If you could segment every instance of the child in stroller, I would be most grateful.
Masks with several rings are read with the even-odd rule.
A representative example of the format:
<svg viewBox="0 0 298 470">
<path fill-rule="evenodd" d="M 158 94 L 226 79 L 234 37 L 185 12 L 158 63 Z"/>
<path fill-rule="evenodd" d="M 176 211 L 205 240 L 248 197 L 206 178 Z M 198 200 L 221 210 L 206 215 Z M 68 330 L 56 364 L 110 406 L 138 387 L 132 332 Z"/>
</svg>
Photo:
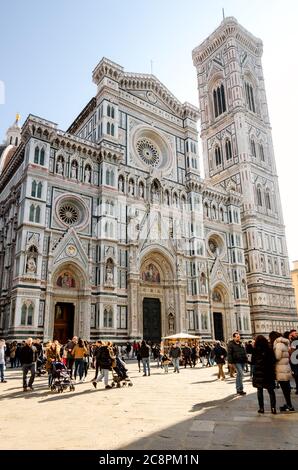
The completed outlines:
<svg viewBox="0 0 298 470">
<path fill-rule="evenodd" d="M 132 386 L 133 384 L 127 373 L 127 369 L 125 366 L 125 362 L 123 361 L 117 356 L 116 359 L 116 366 L 112 368 L 112 372 L 113 378 L 112 387 L 116 387 L 120 388 L 122 386 L 120 385 L 125 386 L 128 384 L 128 386 Z"/>
<path fill-rule="evenodd" d="M 69 391 L 74 391 L 75 389 L 73 382 L 70 377 L 70 376 L 66 367 L 62 362 L 58 361 L 53 361 L 51 367 L 51 373 L 52 377 L 51 386 L 51 391 L 56 391 L 59 393 L 61 393 L 69 387 Z"/>
</svg>

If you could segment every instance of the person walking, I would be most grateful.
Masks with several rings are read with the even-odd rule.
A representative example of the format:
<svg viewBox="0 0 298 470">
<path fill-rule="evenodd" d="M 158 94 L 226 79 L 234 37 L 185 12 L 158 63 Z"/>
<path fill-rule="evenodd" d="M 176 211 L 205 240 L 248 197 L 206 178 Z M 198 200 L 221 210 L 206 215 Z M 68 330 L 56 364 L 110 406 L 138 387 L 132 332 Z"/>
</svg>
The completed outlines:
<svg viewBox="0 0 298 470">
<path fill-rule="evenodd" d="M 96 379 L 92 381 L 94 388 L 97 388 L 97 382 L 104 380 L 105 388 L 109 389 L 113 388 L 108 383 L 109 377 L 109 373 L 116 364 L 116 358 L 114 354 L 112 346 L 110 342 L 105 343 L 107 344 L 103 343 L 97 352 L 97 359 L 101 372 L 101 373 Z"/>
<path fill-rule="evenodd" d="M 175 372 L 179 373 L 179 363 L 181 355 L 181 347 L 180 349 L 178 341 L 175 345 L 171 347 L 169 355 L 172 360 L 174 368 L 174 374 Z"/>
<path fill-rule="evenodd" d="M 243 373 L 244 365 L 247 361 L 246 352 L 244 346 L 241 342 L 239 332 L 233 332 L 233 340 L 229 342 L 228 347 L 228 363 L 235 366 L 237 372 L 236 379 L 236 390 L 237 394 L 241 396 L 246 395 L 246 392 L 243 391 Z"/>
<path fill-rule="evenodd" d="M 220 341 L 216 341 L 216 344 L 213 350 L 215 361 L 218 366 L 218 379 L 225 380 L 225 374 L 223 370 L 223 366 L 224 366 L 227 353 L 226 349 L 222 347 Z"/>
<path fill-rule="evenodd" d="M 21 350 L 20 359 L 23 371 L 23 392 L 27 392 L 28 388 L 33 391 L 33 383 L 35 378 L 36 368 L 37 354 L 37 350 L 33 344 L 33 340 L 30 336 L 26 341 L 25 344 Z M 27 375 L 30 370 L 30 378 L 27 384 Z"/>
<path fill-rule="evenodd" d="M 7 382 L 5 379 L 4 373 L 5 367 L 5 352 L 6 348 L 5 341 L 6 340 L 2 339 L 0 341 L 0 373 L 1 383 L 5 383 Z"/>
<path fill-rule="evenodd" d="M 140 354 L 142 360 L 143 366 L 143 376 L 147 376 L 146 375 L 150 376 L 150 348 L 149 346 L 144 339 L 143 339 L 141 343 Z"/>
<path fill-rule="evenodd" d="M 266 338 L 262 335 L 258 335 L 255 340 L 254 347 L 252 351 L 251 363 L 254 365 L 253 379 L 252 380 L 253 387 L 257 388 L 257 395 L 259 407 L 258 413 L 263 414 L 264 412 L 264 402 L 263 389 L 267 389 L 270 399 L 271 413 L 276 415 L 276 399 L 274 390 L 275 386 L 275 356 Z"/>
<path fill-rule="evenodd" d="M 280 411 L 283 412 L 289 411 L 291 412 L 295 411 L 291 401 L 291 391 L 290 380 L 292 376 L 289 357 L 289 349 L 290 345 L 289 340 L 285 338 L 278 332 L 272 331 L 269 335 L 270 342 L 274 352 L 276 360 L 275 370 L 276 378 L 279 383 L 283 393 L 286 403 L 280 407 Z"/>
</svg>

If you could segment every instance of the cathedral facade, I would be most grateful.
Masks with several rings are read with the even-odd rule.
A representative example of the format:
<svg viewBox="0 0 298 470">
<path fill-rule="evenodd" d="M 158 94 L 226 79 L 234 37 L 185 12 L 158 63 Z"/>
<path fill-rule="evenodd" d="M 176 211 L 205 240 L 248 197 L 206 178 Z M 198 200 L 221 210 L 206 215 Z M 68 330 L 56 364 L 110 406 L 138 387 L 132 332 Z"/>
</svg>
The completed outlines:
<svg viewBox="0 0 298 470">
<path fill-rule="evenodd" d="M 66 131 L 61 131 L 55 123 L 30 114 L 22 127 L 17 122 L 7 130 L 6 143 L 0 149 L 0 336 L 22 339 L 29 335 L 64 342 L 74 334 L 92 340 L 99 338 L 120 342 L 142 338 L 158 341 L 164 336 L 185 331 L 206 338 L 227 340 L 236 328 L 244 338 L 276 329 L 281 331 L 297 326 L 294 297 L 291 284 L 281 207 L 261 63 L 262 43 L 240 26 L 234 18 L 226 18 L 211 36 L 193 51 L 193 61 L 197 71 L 200 108 L 179 101 L 154 75 L 127 72 L 117 64 L 103 57 L 93 72 L 96 94 Z M 197 123 L 200 117 L 206 179 L 200 176 Z"/>
</svg>

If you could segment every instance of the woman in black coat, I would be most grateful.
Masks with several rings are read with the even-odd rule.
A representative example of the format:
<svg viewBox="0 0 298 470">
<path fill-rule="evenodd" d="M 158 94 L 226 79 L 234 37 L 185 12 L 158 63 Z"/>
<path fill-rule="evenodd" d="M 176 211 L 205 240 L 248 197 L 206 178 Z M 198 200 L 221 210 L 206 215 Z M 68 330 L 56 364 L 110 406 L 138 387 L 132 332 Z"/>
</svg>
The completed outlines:
<svg viewBox="0 0 298 470">
<path fill-rule="evenodd" d="M 270 399 L 271 412 L 276 415 L 276 399 L 274 390 L 275 386 L 275 356 L 272 349 L 271 349 L 267 340 L 263 335 L 256 336 L 254 348 L 252 355 L 252 364 L 254 365 L 253 382 L 253 386 L 257 388 L 257 392 L 259 407 L 258 413 L 264 413 L 264 405 L 263 388 L 267 389 Z"/>
</svg>

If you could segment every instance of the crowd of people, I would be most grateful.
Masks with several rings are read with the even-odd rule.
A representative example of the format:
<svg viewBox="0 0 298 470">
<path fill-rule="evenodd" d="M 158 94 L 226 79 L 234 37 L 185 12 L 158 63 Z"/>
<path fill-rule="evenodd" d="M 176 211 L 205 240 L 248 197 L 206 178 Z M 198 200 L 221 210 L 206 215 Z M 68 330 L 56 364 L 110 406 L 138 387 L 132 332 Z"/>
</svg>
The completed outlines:
<svg viewBox="0 0 298 470">
<path fill-rule="evenodd" d="M 246 395 L 243 385 L 243 372 L 249 372 L 252 379 L 252 384 L 257 390 L 257 397 L 259 408 L 258 413 L 264 413 L 264 389 L 268 390 L 271 412 L 276 415 L 276 402 L 275 389 L 280 387 L 286 403 L 280 407 L 280 412 L 295 411 L 291 399 L 291 379 L 295 379 L 296 393 L 298 395 L 298 363 L 296 350 L 298 354 L 298 333 L 294 329 L 283 334 L 273 331 L 269 335 L 268 339 L 262 335 L 258 335 L 255 339 L 243 344 L 239 332 L 235 332 L 231 340 L 226 344 L 220 341 L 208 342 L 195 342 L 182 344 L 178 341 L 171 344 L 152 344 L 144 340 L 128 342 L 119 346 L 109 341 L 98 341 L 91 343 L 75 336 L 64 345 L 54 340 L 43 345 L 39 339 L 34 340 L 29 338 L 21 343 L 14 341 L 6 344 L 4 339 L 0 339 L 0 382 L 6 382 L 5 373 L 6 367 L 10 365 L 11 369 L 21 366 L 23 373 L 23 392 L 32 391 L 36 373 L 40 374 L 48 372 L 48 385 L 50 389 L 53 378 L 53 363 L 60 362 L 66 366 L 72 380 L 82 382 L 86 380 L 90 365 L 94 371 L 91 381 L 94 387 L 103 380 L 106 389 L 112 388 L 109 384 L 109 374 L 116 366 L 116 360 L 125 368 L 125 359 L 137 359 L 139 373 L 143 365 L 143 376 L 150 376 L 151 371 L 150 364 L 152 360 L 157 363 L 157 367 L 162 367 L 166 375 L 169 371 L 169 365 L 173 364 L 173 372 L 179 374 L 181 367 L 195 367 L 199 363 L 203 367 L 218 366 L 217 376 L 219 380 L 226 380 L 224 367 L 227 363 L 230 378 L 236 376 L 236 393 L 241 396 Z"/>
</svg>

